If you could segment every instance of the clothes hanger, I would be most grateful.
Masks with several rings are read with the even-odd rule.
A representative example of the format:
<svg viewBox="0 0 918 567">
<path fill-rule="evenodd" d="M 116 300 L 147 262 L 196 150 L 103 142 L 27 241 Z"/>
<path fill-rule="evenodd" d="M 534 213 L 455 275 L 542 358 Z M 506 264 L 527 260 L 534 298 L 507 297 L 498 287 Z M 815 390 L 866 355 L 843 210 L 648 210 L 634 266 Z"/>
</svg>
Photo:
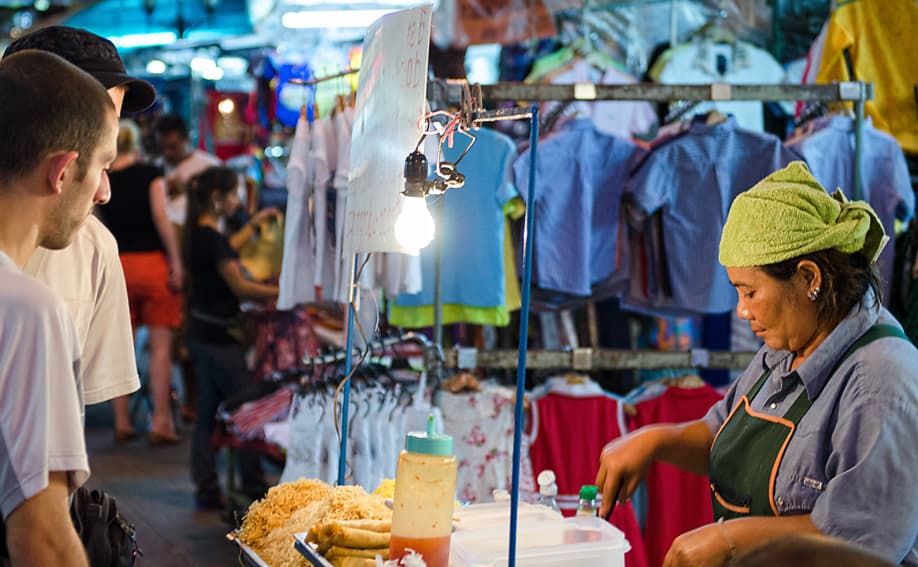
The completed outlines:
<svg viewBox="0 0 918 567">
<path fill-rule="evenodd" d="M 687 388 L 698 388 L 706 386 L 706 382 L 699 376 L 696 374 L 691 373 L 680 376 L 660 379 L 660 383 L 668 387 Z"/>
<path fill-rule="evenodd" d="M 464 392 L 477 392 L 481 390 L 481 386 L 479 380 L 473 375 L 467 372 L 460 372 L 449 377 L 441 382 L 439 388 L 450 392 L 456 394 Z"/>
<path fill-rule="evenodd" d="M 727 116 L 721 112 L 716 110 L 711 110 L 707 115 L 705 120 L 705 124 L 709 126 L 714 126 L 723 123 L 727 120 Z"/>
</svg>

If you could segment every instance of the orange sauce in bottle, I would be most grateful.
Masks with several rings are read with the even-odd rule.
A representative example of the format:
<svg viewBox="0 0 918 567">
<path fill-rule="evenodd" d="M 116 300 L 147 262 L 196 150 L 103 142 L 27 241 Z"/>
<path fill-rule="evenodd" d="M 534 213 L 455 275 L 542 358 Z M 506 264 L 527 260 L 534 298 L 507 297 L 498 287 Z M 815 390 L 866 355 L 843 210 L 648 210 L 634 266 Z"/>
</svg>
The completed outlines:
<svg viewBox="0 0 918 567">
<path fill-rule="evenodd" d="M 449 559 L 450 536 L 427 538 L 414 538 L 398 536 L 393 534 L 390 541 L 390 560 L 400 559 L 409 554 L 409 549 L 421 555 L 428 567 L 448 567 Z"/>
</svg>

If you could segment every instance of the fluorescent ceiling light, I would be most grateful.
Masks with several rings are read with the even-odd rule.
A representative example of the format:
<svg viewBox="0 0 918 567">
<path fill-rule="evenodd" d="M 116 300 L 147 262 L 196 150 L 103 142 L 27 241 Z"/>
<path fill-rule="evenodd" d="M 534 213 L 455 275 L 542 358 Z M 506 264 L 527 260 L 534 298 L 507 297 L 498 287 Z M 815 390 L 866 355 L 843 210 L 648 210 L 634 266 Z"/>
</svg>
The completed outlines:
<svg viewBox="0 0 918 567">
<path fill-rule="evenodd" d="M 167 69 L 166 65 L 162 60 L 155 59 L 148 62 L 146 66 L 146 71 L 151 74 L 160 74 L 164 73 Z"/>
<path fill-rule="evenodd" d="M 365 28 L 383 16 L 396 11 L 395 9 L 383 9 L 379 10 L 342 10 L 328 11 L 316 10 L 289 12 L 283 14 L 282 23 L 284 27 L 292 29 L 354 28 Z"/>
<path fill-rule="evenodd" d="M 224 71 L 220 68 L 215 66 L 208 69 L 203 72 L 202 77 L 206 80 L 214 81 L 218 81 L 222 79 L 224 75 Z"/>
<path fill-rule="evenodd" d="M 224 71 L 231 75 L 242 75 L 246 73 L 249 65 L 247 60 L 241 57 L 231 56 L 225 56 L 223 57 L 218 57 L 216 62 L 217 66 L 224 70 Z"/>
<path fill-rule="evenodd" d="M 201 73 L 204 73 L 208 71 L 217 67 L 215 61 L 209 58 L 203 57 L 193 57 L 190 62 L 190 68 L 194 71 Z"/>
<path fill-rule="evenodd" d="M 379 0 L 381 1 L 371 3 L 378 8 L 385 6 L 400 7 L 412 7 L 418 5 L 424 4 L 423 0 Z M 323 7 L 328 8 L 329 4 L 328 0 L 285 0 L 284 4 L 291 6 Z M 335 5 L 367 5 L 367 0 L 336 0 Z"/>
<path fill-rule="evenodd" d="M 132 48 L 150 46 L 164 45 L 172 43 L 176 41 L 177 37 L 174 32 L 159 32 L 155 33 L 130 34 L 119 36 L 113 36 L 108 38 L 116 47 L 123 48 Z"/>
</svg>

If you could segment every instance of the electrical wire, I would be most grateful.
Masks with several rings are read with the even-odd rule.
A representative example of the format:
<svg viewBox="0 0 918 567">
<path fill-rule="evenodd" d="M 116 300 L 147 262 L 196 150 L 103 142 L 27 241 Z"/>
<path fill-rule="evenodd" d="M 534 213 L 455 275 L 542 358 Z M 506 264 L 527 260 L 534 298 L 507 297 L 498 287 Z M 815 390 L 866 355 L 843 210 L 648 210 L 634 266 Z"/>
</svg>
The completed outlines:
<svg viewBox="0 0 918 567">
<path fill-rule="evenodd" d="M 341 426 L 339 418 L 339 410 L 338 403 L 339 397 L 345 386 L 349 382 L 356 372 L 363 364 L 373 348 L 367 339 L 358 317 L 354 317 L 355 326 L 364 344 L 364 349 L 357 364 L 353 365 L 351 370 L 347 376 L 340 382 L 336 388 L 333 401 L 333 408 L 337 440 L 339 447 L 341 442 Z M 360 282 L 363 270 L 368 263 L 372 255 L 369 252 L 359 267 L 353 282 Z M 353 293 L 349 299 L 348 309 L 353 309 L 356 314 L 357 307 L 355 303 L 356 295 Z"/>
</svg>

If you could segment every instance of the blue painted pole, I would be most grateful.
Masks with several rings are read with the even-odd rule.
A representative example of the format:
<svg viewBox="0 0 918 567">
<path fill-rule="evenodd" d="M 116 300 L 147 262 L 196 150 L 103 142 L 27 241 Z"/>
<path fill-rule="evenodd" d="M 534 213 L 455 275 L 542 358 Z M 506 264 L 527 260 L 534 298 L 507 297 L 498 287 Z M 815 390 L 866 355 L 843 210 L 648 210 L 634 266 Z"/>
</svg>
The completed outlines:
<svg viewBox="0 0 918 567">
<path fill-rule="evenodd" d="M 509 547 L 508 567 L 515 567 L 518 520 L 521 450 L 521 441 L 523 430 L 525 383 L 529 320 L 532 271 L 534 212 L 535 186 L 537 171 L 537 153 L 539 124 L 538 105 L 533 105 L 531 110 L 530 127 L 530 149 L 529 178 L 525 228 L 523 236 L 524 250 L 522 290 L 522 302 L 520 314 L 519 341 L 514 426 L 514 434 Z"/>
<path fill-rule="evenodd" d="M 359 266 L 356 254 L 353 263 L 353 277 L 348 306 L 348 314 L 346 334 L 345 369 L 345 377 L 349 377 L 352 369 L 354 327 L 355 327 L 355 304 L 358 291 L 357 273 Z M 343 390 L 341 417 L 341 434 L 337 481 L 337 485 L 342 487 L 345 483 L 348 430 L 349 403 L 351 388 L 350 380 L 346 381 Z"/>
</svg>

